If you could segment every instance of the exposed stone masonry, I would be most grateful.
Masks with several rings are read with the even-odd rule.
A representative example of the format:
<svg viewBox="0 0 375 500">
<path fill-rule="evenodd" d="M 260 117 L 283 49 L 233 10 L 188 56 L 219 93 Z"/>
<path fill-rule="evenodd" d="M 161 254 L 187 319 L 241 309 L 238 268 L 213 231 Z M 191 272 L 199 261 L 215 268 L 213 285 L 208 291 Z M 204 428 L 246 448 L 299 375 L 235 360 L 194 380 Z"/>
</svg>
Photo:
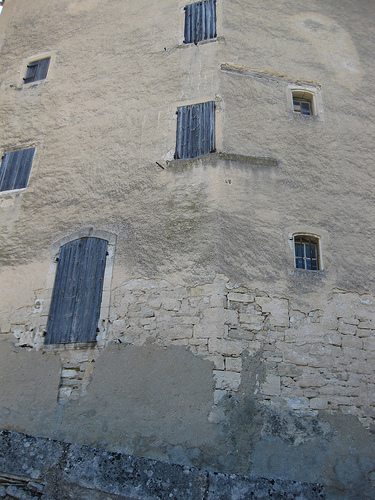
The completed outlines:
<svg viewBox="0 0 375 500">
<path fill-rule="evenodd" d="M 163 346 L 176 345 L 186 346 L 195 354 L 213 362 L 213 372 L 215 384 L 214 400 L 217 404 L 223 396 L 239 389 L 241 382 L 242 354 L 258 355 L 266 367 L 265 378 L 257 375 L 255 394 L 265 403 L 286 405 L 297 411 L 314 411 L 324 409 L 339 410 L 358 417 L 367 428 L 373 423 L 375 415 L 375 377 L 372 369 L 375 351 L 374 298 L 335 289 L 323 308 L 302 312 L 286 297 L 271 297 L 266 292 L 232 284 L 225 275 L 218 275 L 213 282 L 193 287 L 172 284 L 164 280 L 148 279 L 131 280 L 113 291 L 106 343 L 116 342 L 140 345 L 150 342 Z M 78 399 L 85 391 L 101 348 L 67 346 L 60 350 L 62 369 L 58 400 Z M 15 324 L 10 328 L 21 346 L 43 348 L 43 337 L 38 329 Z"/>
<path fill-rule="evenodd" d="M 259 392 L 265 402 L 271 400 L 286 404 L 297 411 L 328 409 L 340 409 L 345 413 L 357 415 L 367 428 L 375 417 L 374 376 L 372 370 L 375 346 L 375 332 L 373 323 L 374 301 L 370 296 L 362 297 L 356 293 L 335 290 L 323 310 L 300 311 L 285 297 L 271 297 L 265 292 L 231 284 L 225 276 L 219 274 L 214 282 L 194 287 L 174 286 L 165 281 L 140 279 L 131 281 L 114 290 L 110 321 L 109 340 L 140 345 L 150 340 L 162 345 L 187 345 L 196 354 L 211 360 L 214 364 L 215 394 L 216 402 L 229 391 L 237 391 L 241 382 L 242 355 L 245 351 L 254 355 L 259 353 L 267 368 L 266 378 L 257 382 Z"/>
</svg>

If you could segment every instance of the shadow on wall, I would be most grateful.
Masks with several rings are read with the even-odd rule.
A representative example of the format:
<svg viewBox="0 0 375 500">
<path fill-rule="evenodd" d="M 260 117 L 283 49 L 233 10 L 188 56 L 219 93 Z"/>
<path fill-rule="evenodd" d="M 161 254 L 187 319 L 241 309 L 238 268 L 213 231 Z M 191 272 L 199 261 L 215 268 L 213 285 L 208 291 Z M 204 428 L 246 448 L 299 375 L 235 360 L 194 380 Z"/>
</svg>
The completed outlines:
<svg viewBox="0 0 375 500">
<path fill-rule="evenodd" d="M 375 445 L 374 436 L 360 425 L 356 418 L 328 412 L 313 413 L 293 412 L 276 404 L 262 405 L 255 394 L 258 383 L 265 378 L 265 367 L 259 356 L 242 355 L 244 369 L 242 381 L 236 394 L 223 397 L 213 411 L 213 390 L 212 363 L 193 355 L 184 347 L 175 346 L 163 348 L 152 345 L 137 346 L 121 344 L 109 344 L 97 359 L 88 390 L 79 400 L 58 404 L 57 397 L 60 375 L 60 361 L 55 353 L 27 352 L 16 348 L 0 349 L 1 387 L 1 427 L 41 436 L 103 448 L 189 466 L 196 466 L 214 471 L 245 474 L 254 476 L 323 483 L 332 498 L 370 498 L 373 490 Z"/>
</svg>

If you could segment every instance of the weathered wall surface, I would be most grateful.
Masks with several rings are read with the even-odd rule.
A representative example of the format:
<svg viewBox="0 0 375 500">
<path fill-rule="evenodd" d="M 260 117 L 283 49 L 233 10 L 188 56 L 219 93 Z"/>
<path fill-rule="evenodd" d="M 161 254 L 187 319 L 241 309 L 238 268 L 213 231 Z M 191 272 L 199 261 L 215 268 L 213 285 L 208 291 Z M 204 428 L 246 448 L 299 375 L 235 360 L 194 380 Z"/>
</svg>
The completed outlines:
<svg viewBox="0 0 375 500">
<path fill-rule="evenodd" d="M 291 499 L 316 500 L 325 498 L 323 486 L 298 482 L 245 477 L 206 472 L 193 468 L 183 467 L 106 451 L 39 438 L 27 436 L 13 432 L 1 431 L 0 436 L 0 494 L 7 499 L 11 498 L 75 500 L 84 500 L 88 498 L 95 500 L 124 499 L 143 500 L 172 499 L 211 500 L 223 499 L 240 500 L 251 497 L 259 498 L 267 496 L 277 499 Z"/>
<path fill-rule="evenodd" d="M 183 45 L 184 1 L 124 2 L 116 0 L 8 0 L 0 17 L 0 150 L 33 144 L 37 145 L 27 190 L 0 194 L 0 326 L 1 426 L 27 433 L 219 471 L 324 483 L 331 498 L 373 498 L 374 485 L 374 440 L 375 396 L 373 366 L 375 349 L 373 257 L 371 251 L 375 243 L 373 219 L 374 179 L 372 169 L 374 125 L 373 1 L 329 1 L 273 2 L 217 1 L 217 40 L 195 45 Z M 116 235 L 112 280 L 108 290 L 109 313 L 95 347 L 44 347 L 44 330 L 48 313 L 53 248 L 57 241 L 90 228 Z M 192 160 L 174 160 L 177 106 L 212 100 L 216 103 L 216 154 Z M 320 235 L 323 270 L 312 272 L 294 269 L 293 235 L 296 231 Z M 318 112 L 312 117 L 297 116 L 292 109 L 291 88 L 303 83 L 316 91 Z M 52 56 L 46 81 L 22 86 L 28 58 L 39 55 Z"/>
</svg>

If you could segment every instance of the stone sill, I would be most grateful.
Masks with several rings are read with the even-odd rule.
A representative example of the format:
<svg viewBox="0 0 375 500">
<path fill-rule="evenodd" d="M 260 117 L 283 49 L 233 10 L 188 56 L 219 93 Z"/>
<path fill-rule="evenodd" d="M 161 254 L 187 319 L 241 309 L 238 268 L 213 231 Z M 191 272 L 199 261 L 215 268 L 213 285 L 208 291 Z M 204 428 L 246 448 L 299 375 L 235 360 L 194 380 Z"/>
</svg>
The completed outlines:
<svg viewBox="0 0 375 500">
<path fill-rule="evenodd" d="M 278 167 L 279 163 L 277 159 L 269 157 L 264 157 L 249 155 L 245 155 L 233 153 L 228 153 L 218 152 L 216 153 L 212 153 L 194 158 L 190 159 L 175 159 L 167 163 L 167 168 L 175 169 L 180 168 L 194 167 L 203 165 L 208 165 L 216 167 L 223 163 L 226 164 L 230 163 L 230 167 L 237 166 L 254 168 L 255 167 L 267 167 L 274 168 Z"/>
</svg>

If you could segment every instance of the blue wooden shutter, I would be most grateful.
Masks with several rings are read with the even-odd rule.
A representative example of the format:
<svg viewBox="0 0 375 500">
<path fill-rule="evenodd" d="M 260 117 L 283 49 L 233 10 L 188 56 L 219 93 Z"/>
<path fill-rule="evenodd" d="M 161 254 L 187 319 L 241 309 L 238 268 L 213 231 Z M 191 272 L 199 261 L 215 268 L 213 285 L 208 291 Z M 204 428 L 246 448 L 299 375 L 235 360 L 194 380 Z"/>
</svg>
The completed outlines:
<svg viewBox="0 0 375 500">
<path fill-rule="evenodd" d="M 176 146 L 176 158 L 182 159 L 193 158 L 210 153 L 215 151 L 215 104 L 213 100 L 208 102 L 187 106 L 179 107 L 177 111 L 177 123 Z"/>
<path fill-rule="evenodd" d="M 216 38 L 216 0 L 207 0 L 202 2 L 202 36 L 201 40 L 204 40 Z"/>
<path fill-rule="evenodd" d="M 92 342 L 96 340 L 98 322 L 100 314 L 104 274 L 106 261 L 107 241 L 99 238 L 82 238 L 68 243 L 61 247 L 51 302 L 47 326 L 46 344 L 82 342 Z"/>
<path fill-rule="evenodd" d="M 194 43 L 196 44 L 200 41 L 216 38 L 216 0 L 207 0 L 190 4 L 185 7 L 185 20 L 184 43 Z"/>
<path fill-rule="evenodd" d="M 4 154 L 0 169 L 0 191 L 4 191 L 24 188 L 27 186 L 35 150 L 35 148 L 30 148 L 22 149 L 8 152 Z"/>
<path fill-rule="evenodd" d="M 24 79 L 24 83 L 28 83 L 42 80 L 46 78 L 50 62 L 50 58 L 45 58 L 40 60 L 32 62 L 28 64 L 27 69 L 26 75 Z"/>
</svg>

